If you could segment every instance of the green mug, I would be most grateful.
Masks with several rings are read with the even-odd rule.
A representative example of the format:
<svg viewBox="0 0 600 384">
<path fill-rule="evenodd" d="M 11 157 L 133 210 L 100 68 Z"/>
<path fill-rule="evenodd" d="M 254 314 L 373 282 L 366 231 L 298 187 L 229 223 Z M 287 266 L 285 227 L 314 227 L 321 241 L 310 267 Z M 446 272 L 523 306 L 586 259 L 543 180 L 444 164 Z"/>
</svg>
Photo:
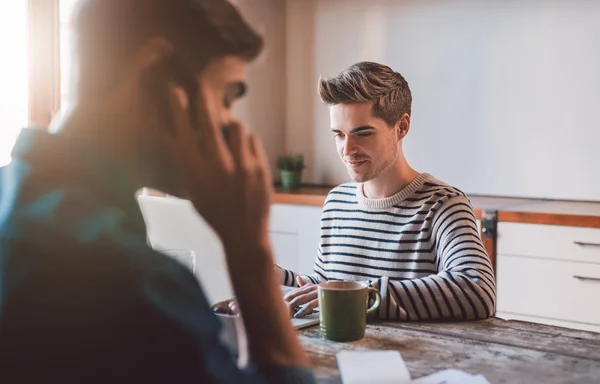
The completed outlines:
<svg viewBox="0 0 600 384">
<path fill-rule="evenodd" d="M 367 284 L 358 282 L 325 282 L 318 285 L 318 292 L 320 312 L 320 326 L 323 336 L 328 340 L 344 342 L 360 340 L 364 337 L 365 333 L 367 315 L 374 314 L 381 302 L 381 296 L 378 290 L 374 288 L 370 288 Z M 367 309 L 368 299 L 372 291 L 376 296 L 375 302 L 371 307 Z"/>
</svg>

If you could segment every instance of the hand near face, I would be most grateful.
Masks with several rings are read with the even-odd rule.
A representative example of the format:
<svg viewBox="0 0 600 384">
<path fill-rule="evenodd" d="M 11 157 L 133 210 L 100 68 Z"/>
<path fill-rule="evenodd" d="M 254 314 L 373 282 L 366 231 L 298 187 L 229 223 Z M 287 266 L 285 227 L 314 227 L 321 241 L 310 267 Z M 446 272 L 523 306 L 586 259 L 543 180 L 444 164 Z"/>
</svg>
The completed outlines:
<svg viewBox="0 0 600 384">
<path fill-rule="evenodd" d="M 297 279 L 297 283 L 301 287 L 284 295 L 284 300 L 288 305 L 293 317 L 302 317 L 308 314 L 316 308 L 318 307 L 318 289 L 317 285 L 313 284 L 298 276 Z M 299 311 L 295 313 L 293 311 L 298 307 L 302 307 Z"/>
<path fill-rule="evenodd" d="M 260 140 L 253 135 L 248 133 L 241 123 L 234 121 L 228 126 L 228 140 L 227 144 L 215 119 L 218 114 L 219 107 L 213 98 L 206 97 L 200 92 L 201 110 L 199 114 L 199 123 L 197 127 L 192 127 L 190 122 L 186 96 L 180 89 L 173 87 L 171 97 L 171 105 L 175 122 L 175 136 L 171 140 L 170 145 L 176 171 L 181 173 L 179 179 L 183 181 L 183 188 L 196 209 L 218 234 L 225 246 L 262 245 L 268 243 L 268 217 L 272 191 L 271 177 L 266 156 Z"/>
</svg>

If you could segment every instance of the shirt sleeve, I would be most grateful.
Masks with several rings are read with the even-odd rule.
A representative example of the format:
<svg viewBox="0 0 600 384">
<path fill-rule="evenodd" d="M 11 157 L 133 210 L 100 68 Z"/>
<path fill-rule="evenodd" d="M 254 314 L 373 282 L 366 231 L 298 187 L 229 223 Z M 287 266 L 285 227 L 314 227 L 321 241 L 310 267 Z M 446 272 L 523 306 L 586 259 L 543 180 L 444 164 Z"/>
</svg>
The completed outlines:
<svg viewBox="0 0 600 384">
<path fill-rule="evenodd" d="M 496 302 L 496 288 L 494 271 L 480 237 L 472 207 L 467 198 L 461 195 L 450 199 L 443 204 L 435 218 L 433 227 L 437 251 L 436 266 L 438 273 L 424 278 L 404 280 L 395 280 L 384 277 L 368 281 L 369 285 L 379 290 L 382 296 L 382 302 L 379 309 L 379 318 L 406 321 L 449 320 L 472 320 L 488 318 L 494 314 Z"/>
<path fill-rule="evenodd" d="M 305 280 L 313 284 L 318 284 L 327 281 L 321 259 L 321 251 L 319 246 L 318 255 L 315 261 L 314 266 L 314 272 L 311 274 L 301 275 L 291 270 L 286 269 L 275 264 L 276 271 L 279 279 L 280 285 L 283 285 L 293 287 L 299 287 L 297 281 L 297 277 L 300 276 Z"/>
</svg>

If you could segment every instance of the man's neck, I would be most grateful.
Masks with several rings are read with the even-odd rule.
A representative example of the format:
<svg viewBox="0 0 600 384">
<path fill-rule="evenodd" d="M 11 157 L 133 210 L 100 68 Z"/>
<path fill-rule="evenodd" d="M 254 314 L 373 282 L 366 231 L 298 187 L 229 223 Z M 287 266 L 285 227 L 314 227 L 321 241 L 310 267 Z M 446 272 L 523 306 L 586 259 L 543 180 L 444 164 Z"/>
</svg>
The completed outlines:
<svg viewBox="0 0 600 384">
<path fill-rule="evenodd" d="M 386 198 L 394 195 L 400 191 L 413 181 L 420 173 L 413 169 L 407 162 L 403 155 L 399 154 L 399 159 L 375 179 L 365 182 L 363 185 L 363 192 L 366 197 L 375 199 L 382 198 Z"/>
<path fill-rule="evenodd" d="M 130 178 L 131 183 L 139 187 L 145 186 L 147 181 L 143 176 L 147 173 L 141 168 L 144 164 L 139 152 L 139 142 L 137 148 L 133 135 L 133 126 L 135 122 L 123 115 L 109 109 L 95 108 L 87 108 L 83 106 L 76 106 L 63 116 L 52 122 L 49 130 L 54 134 L 75 138 L 99 150 L 120 167 Z"/>
</svg>

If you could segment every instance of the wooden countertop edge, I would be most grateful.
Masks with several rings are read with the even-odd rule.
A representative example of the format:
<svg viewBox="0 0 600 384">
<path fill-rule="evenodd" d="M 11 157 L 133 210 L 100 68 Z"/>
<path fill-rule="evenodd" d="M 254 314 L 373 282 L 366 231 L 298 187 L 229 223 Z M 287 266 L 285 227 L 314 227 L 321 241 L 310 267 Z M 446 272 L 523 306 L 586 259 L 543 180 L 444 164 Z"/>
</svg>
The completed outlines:
<svg viewBox="0 0 600 384">
<path fill-rule="evenodd" d="M 275 193 L 273 201 L 274 203 L 285 204 L 301 205 L 316 206 L 323 207 L 326 197 L 327 196 L 304 194 L 280 193 Z"/>
<path fill-rule="evenodd" d="M 322 207 L 324 204 L 326 197 L 327 196 L 319 195 L 296 193 L 276 192 L 274 196 L 273 203 L 298 205 L 313 206 Z M 477 219 L 481 219 L 483 214 L 483 210 L 479 208 L 474 208 L 474 212 Z"/>
<path fill-rule="evenodd" d="M 519 211 L 514 209 L 498 209 L 498 222 L 505 222 L 554 225 L 596 228 L 600 228 L 600 216 L 562 213 L 536 212 Z M 306 193 L 302 190 L 298 192 L 290 192 L 276 191 L 273 201 L 274 203 L 322 207 L 326 198 L 326 193 L 323 193 L 328 187 L 321 187 L 320 190 L 312 193 Z M 145 189 L 143 194 L 154 196 L 165 196 L 163 193 L 149 189 Z M 477 219 L 482 219 L 483 209 L 474 207 L 474 212 Z M 310 191 L 311 187 L 306 190 Z"/>
<path fill-rule="evenodd" d="M 518 211 L 518 209 L 498 209 L 498 221 L 503 222 L 526 223 L 534 224 L 557 225 L 583 227 L 596 228 L 600 228 L 600 216 L 560 213 Z M 302 205 L 309 206 L 322 207 L 326 198 L 326 194 L 322 192 L 324 187 L 317 188 L 319 191 L 312 192 L 310 187 L 296 192 L 284 192 L 280 190 L 276 191 L 273 202 L 280 204 Z M 474 207 L 474 212 L 477 219 L 482 219 L 484 209 L 476 207 Z"/>
<path fill-rule="evenodd" d="M 558 213 L 532 212 L 523 212 L 507 210 L 498 210 L 498 222 L 505 222 L 539 224 L 551 225 L 570 226 L 596 228 L 600 228 L 600 216 L 585 215 Z"/>
</svg>

